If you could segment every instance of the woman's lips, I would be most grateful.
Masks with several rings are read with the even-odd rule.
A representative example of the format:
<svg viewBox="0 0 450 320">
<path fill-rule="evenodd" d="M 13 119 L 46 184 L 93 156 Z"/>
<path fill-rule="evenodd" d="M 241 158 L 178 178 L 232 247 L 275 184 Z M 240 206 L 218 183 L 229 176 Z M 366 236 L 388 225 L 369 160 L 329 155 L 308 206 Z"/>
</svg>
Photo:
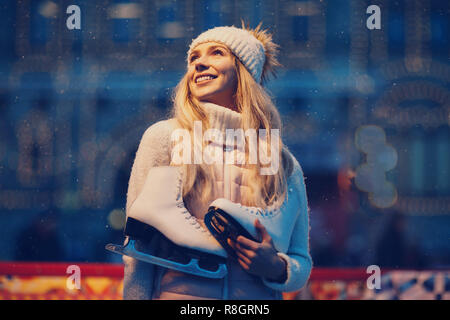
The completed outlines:
<svg viewBox="0 0 450 320">
<path fill-rule="evenodd" d="M 204 80 L 203 80 L 199 82 L 195 82 L 196 85 L 199 85 L 206 84 L 214 80 L 215 79 L 217 78 L 210 78 L 212 79 Z"/>
</svg>

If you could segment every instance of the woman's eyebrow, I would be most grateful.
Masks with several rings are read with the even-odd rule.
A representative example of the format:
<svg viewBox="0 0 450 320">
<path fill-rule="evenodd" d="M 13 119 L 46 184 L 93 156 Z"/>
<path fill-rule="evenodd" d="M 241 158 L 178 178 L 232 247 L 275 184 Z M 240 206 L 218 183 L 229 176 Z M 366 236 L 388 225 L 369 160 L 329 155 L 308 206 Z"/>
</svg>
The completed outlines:
<svg viewBox="0 0 450 320">
<path fill-rule="evenodd" d="M 224 46 L 219 44 L 218 45 L 214 45 L 208 48 L 208 51 L 210 51 L 214 49 L 219 48 L 228 49 Z M 198 54 L 199 52 L 199 50 L 197 49 L 193 51 L 192 51 L 190 56 L 195 55 L 193 54 Z"/>
</svg>

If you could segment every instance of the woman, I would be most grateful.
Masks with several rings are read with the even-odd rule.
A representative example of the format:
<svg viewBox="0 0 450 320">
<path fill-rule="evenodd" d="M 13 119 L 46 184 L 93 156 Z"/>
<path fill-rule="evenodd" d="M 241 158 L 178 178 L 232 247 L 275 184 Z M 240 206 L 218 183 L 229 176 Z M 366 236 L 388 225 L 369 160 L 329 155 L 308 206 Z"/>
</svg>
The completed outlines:
<svg viewBox="0 0 450 320">
<path fill-rule="evenodd" d="M 307 200 L 302 169 L 275 133 L 281 129 L 280 116 L 269 96 L 261 85 L 279 64 L 276 59 L 277 47 L 272 41 L 271 35 L 259 27 L 251 30 L 243 24 L 241 28 L 229 27 L 218 27 L 204 32 L 193 41 L 189 49 L 187 72 L 175 89 L 172 118 L 154 124 L 144 133 L 132 169 L 127 197 L 127 213 L 142 189 L 148 172 L 152 167 L 174 165 L 181 166 L 183 171 L 182 194 L 186 208 L 201 224 L 209 206 L 216 199 L 223 198 L 243 206 L 258 207 L 270 214 L 276 211 L 292 231 L 274 230 L 275 242 L 287 244 L 275 245 L 272 236 L 259 220 L 255 219 L 255 227 L 260 237 L 258 242 L 241 236 L 228 244 L 235 250 L 236 257 L 227 260 L 228 274 L 225 279 L 209 279 L 167 269 L 156 271 L 153 265 L 125 256 L 124 299 L 281 299 L 281 291 L 292 291 L 300 289 L 307 281 L 312 265 L 308 242 L 309 229 Z M 194 142 L 191 151 L 201 150 L 203 156 L 180 163 L 179 146 L 173 134 L 179 128 L 195 137 L 199 125 L 203 130 L 214 129 L 216 139 L 201 138 L 201 143 Z M 235 145 L 216 137 L 222 133 L 224 138 L 230 129 L 252 133 L 260 129 L 270 132 L 271 144 L 265 139 L 254 140 L 250 134 Z M 254 142 L 277 160 L 270 164 L 273 170 L 266 171 L 268 162 L 252 161 Z M 208 155 L 214 157 L 221 150 L 226 157 L 233 153 L 234 162 L 207 161 Z M 285 204 L 288 200 L 297 206 L 288 213 Z M 224 280 L 228 289 L 227 295 L 223 296 Z M 276 249 L 285 246 L 284 252 Z"/>
</svg>

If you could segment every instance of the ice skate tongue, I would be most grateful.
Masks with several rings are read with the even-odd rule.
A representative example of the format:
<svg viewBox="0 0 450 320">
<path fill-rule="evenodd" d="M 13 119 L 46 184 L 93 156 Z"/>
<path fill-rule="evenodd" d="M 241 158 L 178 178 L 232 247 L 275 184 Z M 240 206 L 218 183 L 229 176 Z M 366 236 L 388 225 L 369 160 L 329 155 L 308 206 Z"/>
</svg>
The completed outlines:
<svg viewBox="0 0 450 320">
<path fill-rule="evenodd" d="M 235 251 L 228 243 L 228 239 L 234 240 L 235 242 L 238 236 L 243 236 L 255 242 L 260 242 L 256 239 L 240 224 L 233 217 L 223 210 L 217 207 L 211 206 L 208 211 L 204 218 L 205 224 L 208 229 L 211 233 L 227 252 L 229 254 L 234 257 L 237 257 Z"/>
</svg>

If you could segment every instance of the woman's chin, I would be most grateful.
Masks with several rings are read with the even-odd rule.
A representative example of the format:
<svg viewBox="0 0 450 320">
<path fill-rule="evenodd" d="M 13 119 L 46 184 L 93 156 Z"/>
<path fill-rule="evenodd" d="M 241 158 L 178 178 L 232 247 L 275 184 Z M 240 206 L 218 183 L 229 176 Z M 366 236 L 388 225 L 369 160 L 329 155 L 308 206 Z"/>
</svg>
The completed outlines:
<svg viewBox="0 0 450 320">
<path fill-rule="evenodd" d="M 201 101 L 202 102 L 206 102 L 217 103 L 217 99 L 214 94 L 204 94 L 202 95 L 196 95 L 197 100 Z"/>
<path fill-rule="evenodd" d="M 214 90 L 208 91 L 204 90 L 206 91 L 201 91 L 193 92 L 194 97 L 199 101 L 212 103 L 223 106 L 229 103 L 229 101 L 228 97 L 232 96 L 233 93 L 231 92 L 220 90 Z"/>
</svg>

